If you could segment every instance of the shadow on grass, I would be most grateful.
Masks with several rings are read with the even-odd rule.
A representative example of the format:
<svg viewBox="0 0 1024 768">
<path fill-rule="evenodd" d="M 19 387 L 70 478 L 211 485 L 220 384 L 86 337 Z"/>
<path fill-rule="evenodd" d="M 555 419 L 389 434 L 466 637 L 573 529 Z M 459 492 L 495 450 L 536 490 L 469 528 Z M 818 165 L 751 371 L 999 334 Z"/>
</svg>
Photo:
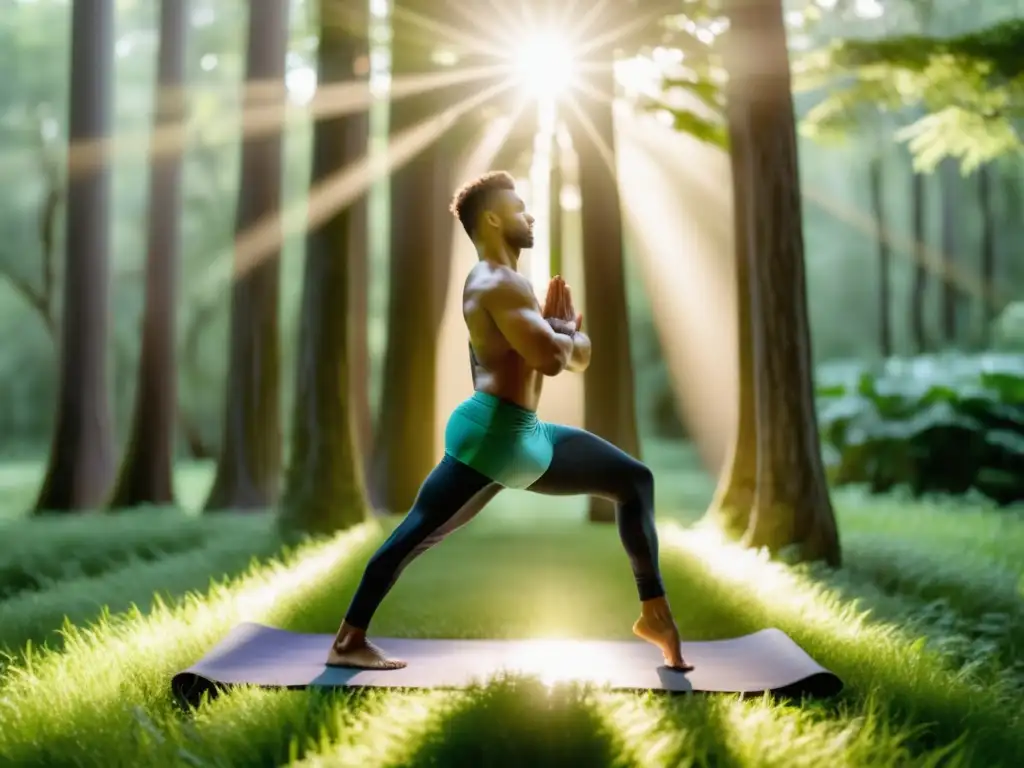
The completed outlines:
<svg viewBox="0 0 1024 768">
<path fill-rule="evenodd" d="M 506 676 L 493 679 L 487 686 L 467 690 L 457 705 L 420 737 L 412 754 L 404 756 L 401 762 L 387 763 L 392 768 L 424 768 L 441 765 L 476 765 L 542 768 L 571 765 L 602 766 L 649 765 L 645 749 L 631 745 L 619 725 L 607 715 L 598 700 L 603 694 L 583 685 L 560 684 L 549 687 L 534 678 L 522 676 Z M 703 755 L 710 757 L 710 762 L 687 763 L 716 765 L 731 768 L 740 764 L 731 759 L 728 743 L 713 711 L 690 696 L 666 697 L 661 698 L 687 701 L 681 705 L 665 704 L 687 714 L 673 724 L 701 742 Z"/>
</svg>

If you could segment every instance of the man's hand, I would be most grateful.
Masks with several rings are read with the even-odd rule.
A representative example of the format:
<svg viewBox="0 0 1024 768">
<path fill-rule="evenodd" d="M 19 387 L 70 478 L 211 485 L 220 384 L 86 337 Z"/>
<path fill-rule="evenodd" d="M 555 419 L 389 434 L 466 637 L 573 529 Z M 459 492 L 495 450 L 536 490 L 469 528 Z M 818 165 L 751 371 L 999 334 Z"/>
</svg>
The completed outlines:
<svg viewBox="0 0 1024 768">
<path fill-rule="evenodd" d="M 583 318 L 581 313 L 577 314 L 572 302 L 571 291 L 562 278 L 557 275 L 550 280 L 543 310 L 543 316 L 556 333 L 571 336 L 581 330 Z"/>
</svg>

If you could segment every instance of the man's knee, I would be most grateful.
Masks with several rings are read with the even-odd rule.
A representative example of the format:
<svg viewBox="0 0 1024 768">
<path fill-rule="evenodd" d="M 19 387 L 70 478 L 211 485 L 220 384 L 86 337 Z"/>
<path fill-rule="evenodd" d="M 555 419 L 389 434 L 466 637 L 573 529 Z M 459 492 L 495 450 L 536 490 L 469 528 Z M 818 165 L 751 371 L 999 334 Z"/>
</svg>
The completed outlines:
<svg viewBox="0 0 1024 768">
<path fill-rule="evenodd" d="M 647 465 L 637 461 L 631 472 L 632 484 L 638 494 L 643 498 L 653 497 L 654 489 L 654 478 L 653 473 Z"/>
<path fill-rule="evenodd" d="M 636 503 L 643 505 L 649 504 L 653 500 L 654 486 L 654 476 L 648 466 L 640 461 L 632 460 L 625 463 L 618 475 L 618 488 L 619 502 L 623 504 Z"/>
</svg>

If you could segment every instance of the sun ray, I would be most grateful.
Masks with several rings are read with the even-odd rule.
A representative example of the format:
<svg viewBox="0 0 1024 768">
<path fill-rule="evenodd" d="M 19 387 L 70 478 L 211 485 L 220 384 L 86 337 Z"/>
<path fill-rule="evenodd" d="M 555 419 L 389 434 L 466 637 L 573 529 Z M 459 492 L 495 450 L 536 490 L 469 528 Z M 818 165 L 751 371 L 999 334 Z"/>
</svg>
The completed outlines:
<svg viewBox="0 0 1024 768">
<path fill-rule="evenodd" d="M 310 190 L 307 201 L 294 204 L 282 214 L 269 214 L 239 235 L 232 249 L 216 258 L 201 283 L 201 288 L 210 292 L 227 280 L 245 273 L 259 264 L 269 254 L 279 249 L 288 235 L 315 227 L 362 194 L 379 179 L 403 166 L 439 138 L 463 115 L 489 101 L 511 86 L 511 81 L 502 81 L 460 102 L 402 132 L 389 143 L 383 159 L 377 161 L 366 154 L 351 165 Z"/>
<path fill-rule="evenodd" d="M 490 44 L 481 38 L 468 34 L 464 31 L 412 10 L 400 6 L 393 8 L 392 14 L 394 18 L 403 20 L 423 30 L 447 37 L 447 41 L 440 41 L 457 43 L 465 47 L 468 51 L 493 57 L 500 58 L 505 54 L 501 46 Z"/>
<path fill-rule="evenodd" d="M 249 105 L 243 109 L 240 120 L 242 139 L 263 137 L 281 129 L 292 119 L 311 117 L 317 120 L 368 111 L 375 99 L 366 80 L 361 80 L 327 86 L 320 86 L 311 101 L 303 107 L 288 105 L 277 95 L 274 104 L 254 105 L 252 103 L 267 99 L 271 92 L 268 83 L 258 83 L 244 90 L 243 97 Z M 92 171 L 102 163 L 115 158 L 119 160 L 140 158 L 159 159 L 184 151 L 190 140 L 191 124 L 186 120 L 162 126 L 154 131 L 147 130 L 118 135 L 105 139 L 74 142 L 69 151 L 69 168 L 72 175 Z M 434 73 L 397 76 L 390 83 L 390 99 L 396 100 L 424 94 L 454 86 L 507 74 L 510 66 L 493 64 Z M 216 146 L 237 141 L 237 137 L 229 131 L 210 140 L 207 145 Z M 16 158 L 9 156 L 0 162 L 0 169 Z M 279 81 L 276 90 L 280 93 Z"/>
<path fill-rule="evenodd" d="M 587 34 L 590 28 L 599 17 L 609 2 L 609 0 L 599 0 L 591 6 L 584 15 L 569 31 L 569 36 L 574 40 L 580 39 Z M 569 16 L 568 10 L 565 15 L 565 20 L 567 23 Z"/>
<path fill-rule="evenodd" d="M 593 122 L 580 105 L 577 99 L 571 94 L 567 94 L 564 102 L 573 113 L 579 126 L 593 143 L 602 162 L 614 177 L 618 176 L 615 157 L 612 149 L 600 134 Z"/>
<path fill-rule="evenodd" d="M 471 9 L 462 2 L 449 1 L 447 6 L 475 27 L 475 32 L 483 37 L 497 48 L 504 51 L 507 43 L 505 36 L 499 36 L 492 32 L 487 19 L 483 18 L 481 9 L 477 7 Z M 518 29 L 518 25 L 503 6 L 496 6 L 494 10 L 500 10 L 504 14 L 501 27 L 505 31 Z"/>
<path fill-rule="evenodd" d="M 658 12 L 650 12 L 623 24 L 602 34 L 588 39 L 576 52 L 578 56 L 584 56 L 600 48 L 612 45 L 628 35 L 649 25 L 664 14 Z"/>
</svg>

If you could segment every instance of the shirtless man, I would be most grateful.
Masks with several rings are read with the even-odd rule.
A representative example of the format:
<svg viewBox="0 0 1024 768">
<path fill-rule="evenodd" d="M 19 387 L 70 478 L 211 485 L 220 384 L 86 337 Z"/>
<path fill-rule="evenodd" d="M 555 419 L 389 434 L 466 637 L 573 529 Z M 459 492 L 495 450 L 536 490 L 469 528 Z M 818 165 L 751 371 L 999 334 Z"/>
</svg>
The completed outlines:
<svg viewBox="0 0 1024 768">
<path fill-rule="evenodd" d="M 520 249 L 533 247 L 532 221 L 507 172 L 488 172 L 457 191 L 450 208 L 476 246 L 479 258 L 464 285 L 463 312 L 470 338 L 470 355 L 475 394 L 454 409 L 445 431 L 445 455 L 424 482 L 408 515 L 370 560 L 327 658 L 327 665 L 372 669 L 399 669 L 407 662 L 391 659 L 365 637 L 371 618 L 402 570 L 418 556 L 474 517 L 504 486 L 553 495 L 596 495 L 616 501 L 618 531 L 633 570 L 642 613 L 633 626 L 633 633 L 661 649 L 667 666 L 684 671 L 692 669 L 681 657 L 678 630 L 666 598 L 659 570 L 652 473 L 647 467 L 602 438 L 582 430 L 540 421 L 536 414 L 544 377 L 585 370 L 590 360 L 590 341 L 582 332 L 582 315 L 576 314 L 569 287 L 557 276 L 551 280 L 542 310 L 527 279 L 516 271 Z"/>
</svg>

